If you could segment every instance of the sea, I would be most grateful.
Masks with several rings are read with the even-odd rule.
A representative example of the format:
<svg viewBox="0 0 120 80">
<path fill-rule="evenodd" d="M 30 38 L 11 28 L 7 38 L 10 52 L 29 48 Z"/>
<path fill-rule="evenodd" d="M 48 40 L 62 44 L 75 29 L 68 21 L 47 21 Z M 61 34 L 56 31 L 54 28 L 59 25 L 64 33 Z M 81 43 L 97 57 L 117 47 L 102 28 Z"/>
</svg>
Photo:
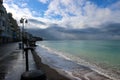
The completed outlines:
<svg viewBox="0 0 120 80">
<path fill-rule="evenodd" d="M 89 79 L 88 79 L 90 75 L 96 77 L 96 74 L 92 74 L 92 75 L 88 72 L 90 72 L 90 70 L 96 71 L 91 73 L 95 73 L 95 72 L 108 77 L 111 79 L 109 80 L 120 80 L 120 41 L 118 40 L 63 40 L 61 41 L 43 41 L 37 42 L 37 46 L 36 50 L 39 56 L 41 56 L 42 60 L 42 62 L 47 64 L 56 69 L 61 70 L 65 72 L 70 74 L 72 76 L 79 80 L 81 73 L 86 79 L 87 80 L 91 80 Z M 108 80 L 110 79 L 105 79 Z M 88 71 L 85 71 L 86 70 Z"/>
</svg>

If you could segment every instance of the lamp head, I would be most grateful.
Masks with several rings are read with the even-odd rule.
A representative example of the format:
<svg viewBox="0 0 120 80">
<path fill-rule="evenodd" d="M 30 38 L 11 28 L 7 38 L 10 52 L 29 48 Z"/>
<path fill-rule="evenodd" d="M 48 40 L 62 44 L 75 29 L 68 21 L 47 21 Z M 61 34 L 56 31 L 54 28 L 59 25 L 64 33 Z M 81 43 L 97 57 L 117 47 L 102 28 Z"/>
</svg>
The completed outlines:
<svg viewBox="0 0 120 80">
<path fill-rule="evenodd" d="M 25 23 L 28 23 L 28 20 L 25 18 L 21 18 L 20 21 L 20 23 L 24 23 L 25 20 Z"/>
<path fill-rule="evenodd" d="M 28 20 L 26 18 L 25 23 L 28 23 Z"/>
<path fill-rule="evenodd" d="M 21 17 L 20 23 L 23 23 L 23 19 Z"/>
</svg>

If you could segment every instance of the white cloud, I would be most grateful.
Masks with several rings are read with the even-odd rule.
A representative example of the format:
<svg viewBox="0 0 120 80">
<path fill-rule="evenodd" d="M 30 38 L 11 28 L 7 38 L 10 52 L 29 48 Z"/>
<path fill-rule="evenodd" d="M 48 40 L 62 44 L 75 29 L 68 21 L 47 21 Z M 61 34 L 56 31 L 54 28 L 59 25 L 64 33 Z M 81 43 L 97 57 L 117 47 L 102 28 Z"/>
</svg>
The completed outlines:
<svg viewBox="0 0 120 80">
<path fill-rule="evenodd" d="M 21 4 L 22 7 L 25 7 L 29 4 L 26 3 Z"/>
<path fill-rule="evenodd" d="M 119 9 L 120 11 L 120 1 L 116 2 L 116 3 L 111 5 L 110 8 L 113 9 Z"/>
<path fill-rule="evenodd" d="M 5 3 L 4 4 L 4 5 L 7 10 L 7 12 L 11 12 L 12 13 L 14 18 L 18 20 L 19 19 L 24 16 L 29 17 L 27 18 L 32 17 L 31 11 L 27 8 L 22 8 L 22 9 L 17 5 L 13 3 L 10 5 L 9 5 Z"/>
<path fill-rule="evenodd" d="M 39 2 L 44 3 L 44 4 L 48 2 L 50 0 L 39 0 Z"/>
<path fill-rule="evenodd" d="M 48 8 L 49 9 L 45 12 L 45 16 L 51 16 L 56 15 L 60 15 L 64 17 L 68 17 L 69 16 L 68 13 L 75 14 L 75 13 L 77 9 L 77 8 L 74 3 L 76 2 L 73 0 L 52 0 L 49 5 Z"/>
<path fill-rule="evenodd" d="M 12 2 L 14 0 L 2 0 L 5 2 Z"/>
<path fill-rule="evenodd" d="M 48 10 L 45 11 L 44 16 L 45 17 L 35 17 L 35 14 L 36 16 L 38 12 L 37 12 L 33 10 L 29 10 L 31 9 L 26 6 L 30 4 L 28 4 L 24 2 L 21 0 L 22 4 L 21 6 L 15 3 L 14 0 L 5 0 L 4 2 L 4 6 L 5 6 L 8 12 L 12 12 L 14 18 L 18 20 L 19 21 L 21 17 L 26 16 L 28 18 L 30 18 L 37 19 L 37 20 L 45 22 L 47 25 L 48 26 L 36 24 L 36 26 L 34 23 L 30 23 L 29 26 L 35 26 L 39 27 L 44 28 L 48 27 L 50 23 L 51 24 L 54 23 L 59 25 L 63 27 L 70 28 L 82 28 L 90 26 L 92 27 L 96 27 L 102 24 L 109 22 L 113 22 L 120 23 L 120 12 L 119 7 L 120 1 L 106 8 L 101 8 L 96 5 L 92 3 L 87 0 L 39 0 L 39 1 L 43 3 L 47 3 L 49 1 Z M 62 18 L 58 20 L 59 19 L 52 18 L 55 16 L 61 16 Z"/>
<path fill-rule="evenodd" d="M 86 26 L 86 25 L 90 26 L 95 27 L 107 22 L 116 22 L 120 23 L 120 16 L 119 18 L 120 11 L 119 9 L 114 11 L 109 8 L 112 6 L 105 8 L 101 8 L 94 4 L 88 1 L 78 0 L 52 0 L 49 5 L 48 8 L 47 12 L 46 10 L 45 16 L 46 16 L 50 17 L 55 15 L 59 15 L 63 17 L 59 24 L 61 25 L 61 23 L 65 26 L 69 24 L 71 26 L 74 28 L 81 28 Z M 118 2 L 114 4 L 114 7 L 120 7 L 115 5 L 115 4 L 119 4 L 120 2 Z M 71 16 L 72 15 L 74 16 Z"/>
<path fill-rule="evenodd" d="M 40 17 L 35 17 L 35 15 L 39 15 L 36 13 L 39 13 L 33 10 L 30 10 L 30 8 L 26 6 L 29 5 L 25 2 L 22 2 L 25 0 L 21 1 L 23 0 L 20 0 L 20 3 L 18 4 L 16 3 L 12 0 L 5 0 L 4 3 L 5 9 L 6 7 L 7 12 L 9 12 L 13 14 L 13 19 L 14 17 L 17 21 L 20 27 L 21 25 L 19 21 L 22 17 L 25 17 L 27 19 L 35 19 L 39 21 L 42 21 L 48 24 L 48 25 L 46 25 L 36 24 L 31 22 L 31 24 L 28 20 L 27 28 L 44 28 L 48 27 L 49 23 L 50 24 L 56 21 L 57 20 L 52 20 L 52 21 L 49 19 L 44 18 Z M 18 5 L 21 4 L 23 5 Z"/>
</svg>

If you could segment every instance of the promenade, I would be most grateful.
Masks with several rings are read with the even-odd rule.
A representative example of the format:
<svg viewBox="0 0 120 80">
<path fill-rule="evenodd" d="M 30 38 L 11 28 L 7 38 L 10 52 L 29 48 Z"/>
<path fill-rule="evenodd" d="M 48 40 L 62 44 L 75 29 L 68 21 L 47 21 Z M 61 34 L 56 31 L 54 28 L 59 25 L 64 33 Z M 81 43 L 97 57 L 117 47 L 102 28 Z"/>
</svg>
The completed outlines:
<svg viewBox="0 0 120 80">
<path fill-rule="evenodd" d="M 19 49 L 18 43 L 8 43 L 10 44 L 0 45 L 0 80 L 20 80 L 21 75 L 24 71 L 25 73 L 25 60 L 24 56 L 22 52 L 23 51 Z M 33 70 L 37 69 L 36 68 L 35 64 L 32 57 L 31 51 L 29 51 L 29 62 L 30 68 L 28 69 Z"/>
<path fill-rule="evenodd" d="M 10 44 L 0 45 L 0 80 L 20 80 L 21 76 L 22 73 L 26 71 L 25 68 L 26 68 L 25 63 L 25 57 L 22 52 L 23 51 L 19 49 L 18 43 L 8 43 Z M 63 71 L 53 69 L 53 68 L 46 64 L 42 63 L 41 57 L 36 53 L 37 52 L 33 50 L 31 54 L 31 51 L 28 52 L 29 56 L 28 54 L 29 62 L 29 70 L 42 70 L 46 75 L 48 80 L 76 80 L 78 79 L 74 78 L 68 74 Z M 95 79 L 102 80 L 113 80 L 109 78 L 92 71 L 87 68 L 83 69 L 81 65 L 81 68 L 79 69 L 82 69 L 81 74 L 79 77 L 81 78 L 79 79 L 86 80 L 97 80 Z M 83 74 L 86 74 L 86 76 L 88 77 L 85 77 L 85 79 Z M 86 71 L 90 72 L 91 73 L 86 73 Z"/>
</svg>

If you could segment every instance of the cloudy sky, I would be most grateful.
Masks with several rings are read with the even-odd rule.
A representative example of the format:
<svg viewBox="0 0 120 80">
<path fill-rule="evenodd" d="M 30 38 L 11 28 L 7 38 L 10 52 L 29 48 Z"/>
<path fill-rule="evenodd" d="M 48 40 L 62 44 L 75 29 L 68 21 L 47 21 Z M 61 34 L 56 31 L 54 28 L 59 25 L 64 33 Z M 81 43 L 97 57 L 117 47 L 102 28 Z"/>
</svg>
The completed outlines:
<svg viewBox="0 0 120 80">
<path fill-rule="evenodd" d="M 99 27 L 104 24 L 108 24 L 112 22 L 113 23 L 120 23 L 120 0 L 4 0 L 4 5 L 7 11 L 7 12 L 11 12 L 13 15 L 13 17 L 19 21 L 21 17 L 27 17 L 25 18 L 29 19 L 29 23 L 27 27 L 32 28 L 42 28 L 51 27 L 53 24 L 58 26 L 71 29 L 75 29 L 80 28 L 78 29 L 89 27 Z"/>
</svg>

